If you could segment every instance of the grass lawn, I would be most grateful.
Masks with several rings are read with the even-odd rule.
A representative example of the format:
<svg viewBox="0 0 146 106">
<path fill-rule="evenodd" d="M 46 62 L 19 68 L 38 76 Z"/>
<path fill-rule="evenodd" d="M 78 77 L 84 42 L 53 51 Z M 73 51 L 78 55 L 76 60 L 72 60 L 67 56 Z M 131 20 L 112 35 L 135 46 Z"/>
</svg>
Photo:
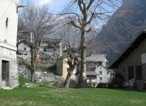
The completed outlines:
<svg viewBox="0 0 146 106">
<path fill-rule="evenodd" d="M 130 91 L 119 90 L 111 89 L 105 89 L 93 88 L 75 89 L 71 89 L 55 88 L 47 86 L 41 86 L 43 87 L 31 88 L 19 87 L 12 90 L 4 90 L 0 89 L 0 106 L 146 106 L 146 92 Z"/>
<path fill-rule="evenodd" d="M 53 88 L 42 87 L 34 88 L 27 88 L 19 87 L 12 90 L 4 90 L 0 89 L 0 106 L 139 106 L 146 106 L 146 94 L 145 92 L 129 91 L 116 90 L 108 89 L 89 88 L 81 89 L 73 89 Z"/>
</svg>

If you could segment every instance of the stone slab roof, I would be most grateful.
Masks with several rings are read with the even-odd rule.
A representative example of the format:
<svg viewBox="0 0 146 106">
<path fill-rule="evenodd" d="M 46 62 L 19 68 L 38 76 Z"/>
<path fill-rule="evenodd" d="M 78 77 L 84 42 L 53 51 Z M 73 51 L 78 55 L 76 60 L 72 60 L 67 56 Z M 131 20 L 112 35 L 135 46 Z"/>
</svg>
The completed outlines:
<svg viewBox="0 0 146 106">
<path fill-rule="evenodd" d="M 87 57 L 86 60 L 88 62 L 92 62 L 105 61 L 106 59 L 106 54 L 91 54 L 91 56 Z"/>
</svg>

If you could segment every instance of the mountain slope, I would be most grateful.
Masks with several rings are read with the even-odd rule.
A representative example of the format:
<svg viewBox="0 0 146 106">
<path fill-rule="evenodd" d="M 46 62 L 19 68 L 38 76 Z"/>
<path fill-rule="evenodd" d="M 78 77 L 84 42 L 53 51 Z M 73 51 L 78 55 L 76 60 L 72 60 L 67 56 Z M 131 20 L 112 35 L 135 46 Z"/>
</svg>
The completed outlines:
<svg viewBox="0 0 146 106">
<path fill-rule="evenodd" d="M 110 63 L 108 64 L 111 64 L 119 56 L 138 35 L 145 29 L 146 29 L 146 10 L 145 5 L 146 7 L 146 0 L 123 0 L 122 6 L 114 13 L 105 26 L 103 26 L 103 27 L 99 34 L 93 39 L 91 44 L 89 46 L 88 51 L 91 51 L 95 53 L 107 53 L 108 59 Z"/>
</svg>

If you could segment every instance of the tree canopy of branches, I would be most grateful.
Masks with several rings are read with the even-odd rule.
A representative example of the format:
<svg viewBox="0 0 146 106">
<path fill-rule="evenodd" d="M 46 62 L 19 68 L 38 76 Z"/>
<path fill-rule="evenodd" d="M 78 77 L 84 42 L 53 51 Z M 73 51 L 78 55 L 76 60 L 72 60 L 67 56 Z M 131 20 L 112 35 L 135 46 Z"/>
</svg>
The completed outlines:
<svg viewBox="0 0 146 106">
<path fill-rule="evenodd" d="M 36 5 L 32 2 L 28 2 L 28 3 L 25 8 L 22 8 L 24 9 L 20 11 L 19 18 L 19 22 L 18 22 L 19 24 L 18 31 L 22 30 L 27 32 L 32 36 L 32 40 L 28 42 L 30 46 L 31 50 L 31 66 L 34 70 L 35 69 L 36 60 L 37 52 L 39 48 L 41 42 L 44 36 L 49 34 L 53 32 L 52 31 L 55 25 L 53 22 L 55 22 L 55 18 L 53 18 L 53 15 L 48 12 L 48 8 L 49 7 L 45 6 L 40 7 Z M 32 71 L 32 75 L 30 76 L 33 76 L 34 71 L 33 69 Z M 33 79 L 33 78 L 34 77 L 30 78 Z"/>
<path fill-rule="evenodd" d="M 70 24 L 74 26 L 76 28 L 80 30 L 81 39 L 80 44 L 80 48 L 79 46 L 81 58 L 81 67 L 79 75 L 79 79 L 78 86 L 81 87 L 82 87 L 83 83 L 86 79 L 86 59 L 87 53 L 86 55 L 87 41 L 87 36 L 86 36 L 88 32 L 93 31 L 92 28 L 93 26 L 97 26 L 106 21 L 112 13 L 114 8 L 116 8 L 119 1 L 117 0 L 71 0 L 67 7 L 64 9 L 63 14 L 65 15 L 69 15 L 75 18 L 70 18 Z M 77 9 L 72 9 L 75 8 Z"/>
</svg>

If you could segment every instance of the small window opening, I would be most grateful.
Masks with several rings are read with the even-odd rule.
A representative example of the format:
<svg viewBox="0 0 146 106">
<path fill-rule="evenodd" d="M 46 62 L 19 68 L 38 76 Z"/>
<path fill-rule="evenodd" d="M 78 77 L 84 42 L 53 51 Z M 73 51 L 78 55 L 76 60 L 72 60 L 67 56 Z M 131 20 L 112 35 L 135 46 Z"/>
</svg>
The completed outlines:
<svg viewBox="0 0 146 106">
<path fill-rule="evenodd" d="M 104 79 L 101 77 L 99 77 L 99 80 L 102 81 Z"/>
<path fill-rule="evenodd" d="M 6 18 L 6 27 L 8 27 L 8 18 Z"/>
<path fill-rule="evenodd" d="M 100 75 L 102 75 L 102 71 L 99 71 Z"/>
<path fill-rule="evenodd" d="M 7 40 L 5 38 L 4 43 L 7 43 Z"/>
</svg>

